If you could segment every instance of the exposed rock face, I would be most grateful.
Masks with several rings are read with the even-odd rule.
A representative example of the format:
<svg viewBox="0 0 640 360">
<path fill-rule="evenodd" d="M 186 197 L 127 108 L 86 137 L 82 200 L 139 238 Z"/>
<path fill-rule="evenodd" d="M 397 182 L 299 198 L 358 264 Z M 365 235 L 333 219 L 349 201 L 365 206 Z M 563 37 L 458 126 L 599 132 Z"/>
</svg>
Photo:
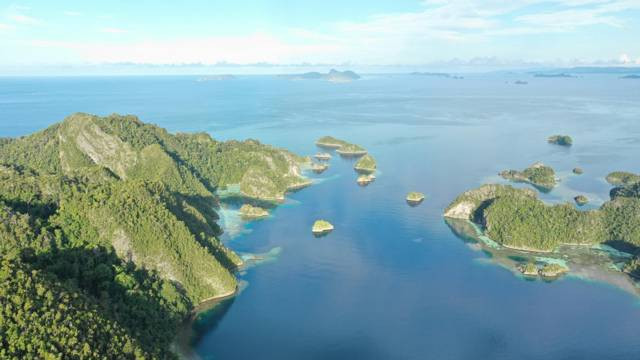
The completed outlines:
<svg viewBox="0 0 640 360">
<path fill-rule="evenodd" d="M 371 174 L 365 174 L 358 176 L 357 181 L 358 184 L 362 186 L 365 186 L 369 184 L 375 180 L 375 175 Z"/>
<path fill-rule="evenodd" d="M 445 210 L 444 215 L 445 217 L 469 220 L 473 220 L 474 213 L 483 203 L 499 196 L 506 195 L 527 196 L 533 198 L 537 198 L 535 191 L 528 189 L 517 189 L 507 185 L 487 184 L 476 189 L 467 191 L 458 196 Z"/>
<path fill-rule="evenodd" d="M 566 267 L 556 264 L 548 264 L 544 266 L 543 267 L 539 272 L 541 276 L 549 278 L 554 278 L 559 276 L 569 271 Z"/>
<path fill-rule="evenodd" d="M 318 174 L 322 173 L 327 170 L 329 166 L 328 164 L 314 163 L 313 163 L 311 167 L 312 171 Z"/>
<path fill-rule="evenodd" d="M 519 271 L 523 274 L 527 276 L 538 276 L 538 269 L 536 265 L 532 263 L 528 263 L 519 267 Z"/>
</svg>

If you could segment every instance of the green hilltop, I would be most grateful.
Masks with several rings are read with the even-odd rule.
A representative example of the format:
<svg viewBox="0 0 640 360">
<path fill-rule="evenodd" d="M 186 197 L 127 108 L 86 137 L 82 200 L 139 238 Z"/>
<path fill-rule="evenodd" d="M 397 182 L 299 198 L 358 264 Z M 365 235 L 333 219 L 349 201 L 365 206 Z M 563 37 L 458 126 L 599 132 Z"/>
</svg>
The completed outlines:
<svg viewBox="0 0 640 360">
<path fill-rule="evenodd" d="M 234 294 L 237 283 L 232 271 L 241 263 L 240 258 L 220 242 L 216 210 L 219 190 L 229 187 L 239 188 L 237 195 L 259 201 L 282 201 L 287 191 L 308 184 L 299 169 L 308 161 L 285 150 L 261 144 L 255 140 L 219 142 L 204 134 L 171 134 L 157 126 L 143 123 L 134 116 L 114 115 L 103 117 L 79 113 L 68 117 L 62 122 L 28 136 L 0 141 L 0 257 L 4 273 L 13 273 L 41 284 L 36 293 L 69 294 L 79 307 L 90 309 L 110 325 L 103 329 L 104 336 L 87 340 L 88 346 L 97 349 L 123 349 L 124 353 L 149 357 L 173 357 L 168 350 L 178 324 L 196 304 L 207 299 Z M 53 354 L 72 356 L 77 346 L 63 346 L 53 349 L 34 342 L 51 342 L 49 329 L 37 321 L 28 327 L 14 313 L 0 328 L 20 331 L 35 343 L 9 348 L 0 339 L 0 356 L 43 357 Z M 42 299 L 31 297 L 32 289 L 5 287 L 0 297 L 0 308 L 10 306 L 10 298 L 18 295 L 36 303 Z M 77 311 L 31 307 L 24 311 L 23 316 L 33 316 L 39 311 L 50 311 L 58 318 L 77 317 Z M 86 328 L 80 317 L 78 328 L 67 329 L 72 333 Z M 53 331 L 62 338 L 71 334 L 62 329 Z M 110 343 L 109 337 L 116 336 L 122 341 Z"/>
</svg>

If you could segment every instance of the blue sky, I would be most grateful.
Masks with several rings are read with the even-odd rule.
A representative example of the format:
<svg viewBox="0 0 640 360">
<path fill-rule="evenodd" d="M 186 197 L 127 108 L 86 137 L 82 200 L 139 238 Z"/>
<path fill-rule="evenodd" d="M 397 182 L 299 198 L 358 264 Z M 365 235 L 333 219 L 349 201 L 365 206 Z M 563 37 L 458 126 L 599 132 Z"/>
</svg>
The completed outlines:
<svg viewBox="0 0 640 360">
<path fill-rule="evenodd" d="M 77 65 L 120 63 L 152 64 L 219 63 L 249 64 L 263 62 L 282 65 L 304 63 L 373 65 L 424 65 L 493 63 L 497 66 L 609 64 L 640 65 L 640 0 L 450 0 L 413 1 L 409 0 L 301 1 L 269 0 L 225 1 L 184 0 L 180 2 L 146 1 L 80 1 L 74 0 L 0 2 L 0 67 L 45 67 L 51 65 Z"/>
</svg>

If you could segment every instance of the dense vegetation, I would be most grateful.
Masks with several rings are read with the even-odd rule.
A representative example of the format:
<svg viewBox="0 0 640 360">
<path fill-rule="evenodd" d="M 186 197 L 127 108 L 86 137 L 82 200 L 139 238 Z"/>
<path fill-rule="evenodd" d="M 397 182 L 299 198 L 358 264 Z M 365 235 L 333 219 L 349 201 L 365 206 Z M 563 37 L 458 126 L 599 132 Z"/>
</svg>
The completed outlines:
<svg viewBox="0 0 640 360">
<path fill-rule="evenodd" d="M 372 173 L 376 171 L 376 169 L 377 165 L 375 159 L 369 154 L 367 154 L 363 156 L 355 163 L 354 168 L 356 171 L 364 173 Z"/>
<path fill-rule="evenodd" d="M 556 184 L 555 172 L 552 168 L 541 163 L 536 163 L 522 171 L 512 170 L 505 170 L 500 173 L 501 176 L 506 179 L 518 182 L 527 182 L 537 187 L 543 191 L 547 191 L 553 188 Z"/>
<path fill-rule="evenodd" d="M 76 113 L 64 121 L 27 137 L 0 141 L 0 258 L 2 262 L 0 295 L 0 327 L 1 357 L 18 358 L 153 358 L 172 357 L 169 348 L 178 324 L 196 304 L 211 297 L 228 295 L 235 291 L 236 281 L 232 271 L 242 260 L 219 241 L 220 230 L 215 210 L 218 188 L 237 184 L 246 197 L 277 199 L 289 188 L 307 181 L 299 175 L 299 165 L 306 160 L 284 151 L 252 141 L 220 143 L 205 134 L 170 134 L 161 128 L 143 123 L 133 116 L 99 117 Z"/>
<path fill-rule="evenodd" d="M 565 146 L 570 146 L 574 143 L 571 137 L 567 135 L 553 135 L 548 138 L 548 142 L 553 144 Z"/>
<path fill-rule="evenodd" d="M 606 177 L 606 181 L 613 185 L 617 186 L 622 185 L 629 185 L 640 182 L 640 175 L 635 174 L 630 172 L 620 171 L 610 172 Z"/>
<path fill-rule="evenodd" d="M 337 149 L 339 154 L 366 154 L 366 149 L 358 145 L 350 143 L 340 139 L 335 138 L 331 136 L 323 136 L 316 141 L 316 145 L 323 147 L 332 148 Z"/>
<path fill-rule="evenodd" d="M 640 183 L 614 189 L 611 193 L 612 199 L 605 203 L 599 210 L 580 211 L 570 204 L 546 205 L 528 190 L 499 185 L 488 185 L 462 194 L 447 209 L 445 216 L 465 218 L 484 225 L 487 235 L 496 242 L 506 246 L 532 250 L 550 251 L 563 244 L 593 244 L 604 243 L 623 244 L 633 247 L 640 247 Z"/>
</svg>

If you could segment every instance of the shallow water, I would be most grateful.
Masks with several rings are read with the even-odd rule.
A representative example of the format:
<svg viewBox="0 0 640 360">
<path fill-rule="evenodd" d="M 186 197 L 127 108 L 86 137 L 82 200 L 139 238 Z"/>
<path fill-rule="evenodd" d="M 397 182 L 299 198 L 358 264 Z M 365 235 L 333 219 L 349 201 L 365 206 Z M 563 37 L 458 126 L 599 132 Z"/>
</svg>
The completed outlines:
<svg viewBox="0 0 640 360">
<path fill-rule="evenodd" d="M 218 139 L 254 138 L 307 155 L 319 151 L 312 142 L 324 134 L 334 135 L 365 146 L 377 159 L 380 172 L 376 181 L 367 187 L 356 186 L 352 161 L 335 156 L 317 184 L 292 194 L 288 203 L 275 209 L 271 218 L 243 225 L 229 215 L 237 233 L 226 238 L 231 248 L 243 253 L 266 253 L 275 248 L 277 255 L 239 275 L 249 285 L 236 297 L 198 323 L 195 351 L 203 359 L 484 359 L 631 359 L 640 357 L 640 342 L 636 336 L 640 317 L 639 298 L 613 285 L 570 275 L 555 282 L 529 281 L 492 262 L 487 251 L 478 251 L 452 232 L 441 216 L 443 210 L 460 192 L 480 185 L 506 168 L 522 169 L 538 160 L 554 167 L 563 178 L 560 187 L 540 197 L 550 202 L 567 201 L 578 193 L 588 194 L 596 206 L 607 199 L 610 186 L 602 179 L 612 170 L 640 171 L 640 83 L 609 76 L 589 76 L 568 79 L 534 78 L 524 75 L 494 74 L 469 76 L 462 80 L 401 76 L 370 75 L 355 83 L 339 84 L 317 81 L 290 81 L 267 76 L 251 76 L 225 81 L 196 82 L 197 77 L 34 78 L 0 78 L 0 136 L 19 136 L 38 130 L 76 111 L 104 114 L 115 112 L 136 114 L 171 131 L 207 131 Z M 317 217 L 333 222 L 336 230 L 322 238 L 314 238 L 309 229 Z M 558 133 L 572 134 L 575 145 L 567 148 L 546 144 L 546 136 Z M 409 207 L 403 199 L 408 191 L 423 191 L 428 197 L 419 207 Z M 570 173 L 578 165 L 586 171 L 580 176 Z M 528 80 L 526 87 L 511 84 L 516 79 Z"/>
</svg>

